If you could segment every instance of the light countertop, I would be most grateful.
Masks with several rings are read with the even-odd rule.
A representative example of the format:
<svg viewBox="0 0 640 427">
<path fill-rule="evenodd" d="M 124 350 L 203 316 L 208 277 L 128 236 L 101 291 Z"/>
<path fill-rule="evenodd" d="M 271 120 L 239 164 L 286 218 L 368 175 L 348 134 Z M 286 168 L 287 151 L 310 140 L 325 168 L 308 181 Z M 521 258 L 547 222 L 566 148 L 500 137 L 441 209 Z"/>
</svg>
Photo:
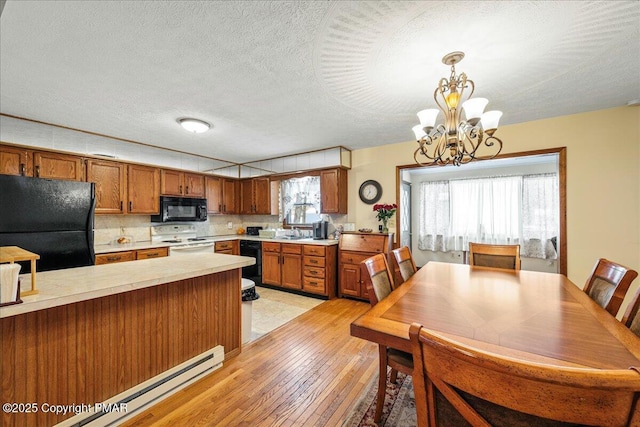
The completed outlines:
<svg viewBox="0 0 640 427">
<path fill-rule="evenodd" d="M 37 272 L 37 288 L 40 292 L 36 295 L 22 297 L 23 303 L 0 308 L 0 318 L 8 317 L 16 315 L 130 291 L 200 276 L 236 269 L 255 264 L 255 258 L 211 253 L 201 253 L 188 256 L 165 257 L 108 264 L 41 272 Z M 31 289 L 31 274 L 21 275 L 21 289 Z"/>
<path fill-rule="evenodd" d="M 205 236 L 208 239 L 214 241 L 241 240 L 288 243 L 327 246 L 337 245 L 340 242 L 337 240 L 315 240 L 311 238 L 295 239 L 273 238 L 266 238 L 257 236 L 241 235 L 233 234 L 231 235 Z M 94 249 L 96 254 L 100 254 L 133 250 L 158 248 L 163 247 L 167 247 L 184 244 L 184 242 L 178 243 L 155 242 L 147 241 L 142 241 L 131 244 L 118 245 L 108 244 L 96 245 Z"/>
</svg>

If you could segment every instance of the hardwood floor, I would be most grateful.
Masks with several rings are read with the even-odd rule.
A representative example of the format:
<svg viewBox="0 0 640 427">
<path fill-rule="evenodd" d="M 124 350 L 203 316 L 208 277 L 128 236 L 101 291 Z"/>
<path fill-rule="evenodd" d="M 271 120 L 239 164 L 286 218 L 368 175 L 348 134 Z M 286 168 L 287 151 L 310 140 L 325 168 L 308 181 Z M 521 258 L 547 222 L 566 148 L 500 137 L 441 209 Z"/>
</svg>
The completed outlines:
<svg viewBox="0 0 640 427">
<path fill-rule="evenodd" d="M 349 336 L 349 324 L 369 308 L 369 304 L 346 299 L 334 299 L 323 303 L 276 330 L 244 347 L 241 354 L 225 362 L 222 368 L 184 389 L 125 423 L 124 426 L 330 426 L 340 426 L 370 381 L 377 373 L 377 344 Z"/>
</svg>

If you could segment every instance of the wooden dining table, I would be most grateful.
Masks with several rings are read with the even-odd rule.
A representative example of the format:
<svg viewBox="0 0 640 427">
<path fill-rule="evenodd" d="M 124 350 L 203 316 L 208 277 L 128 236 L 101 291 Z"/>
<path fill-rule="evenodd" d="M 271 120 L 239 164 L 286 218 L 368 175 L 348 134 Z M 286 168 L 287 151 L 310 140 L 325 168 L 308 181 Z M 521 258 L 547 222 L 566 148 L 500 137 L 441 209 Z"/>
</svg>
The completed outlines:
<svg viewBox="0 0 640 427">
<path fill-rule="evenodd" d="M 590 298 L 564 275 L 521 270 L 513 271 L 437 262 L 429 262 L 389 295 L 351 324 L 351 335 L 406 352 L 412 352 L 408 329 L 413 322 L 479 349 L 524 360 L 560 366 L 586 367 L 600 369 L 626 369 L 632 366 L 640 368 L 640 339 Z"/>
</svg>

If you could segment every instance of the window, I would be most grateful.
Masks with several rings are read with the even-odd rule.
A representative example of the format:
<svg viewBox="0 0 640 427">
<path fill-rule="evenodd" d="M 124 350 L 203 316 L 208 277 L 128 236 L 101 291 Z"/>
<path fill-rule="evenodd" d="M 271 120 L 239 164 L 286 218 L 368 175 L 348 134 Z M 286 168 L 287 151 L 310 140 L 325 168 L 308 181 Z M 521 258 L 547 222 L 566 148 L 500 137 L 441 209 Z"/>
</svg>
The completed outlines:
<svg viewBox="0 0 640 427">
<path fill-rule="evenodd" d="M 293 178 L 281 181 L 280 186 L 280 217 L 287 225 L 304 226 L 308 226 L 313 223 L 321 220 L 320 213 L 320 204 L 321 200 L 320 191 L 320 180 L 319 176 L 306 176 Z"/>
<path fill-rule="evenodd" d="M 520 244 L 522 256 L 540 258 L 557 258 L 555 243 L 559 225 L 557 208 L 558 202 L 558 183 L 557 174 L 531 175 L 440 181 L 426 181 L 421 184 L 419 220 L 419 248 L 423 250 L 439 251 L 468 250 L 468 242 L 477 242 L 493 244 Z"/>
</svg>

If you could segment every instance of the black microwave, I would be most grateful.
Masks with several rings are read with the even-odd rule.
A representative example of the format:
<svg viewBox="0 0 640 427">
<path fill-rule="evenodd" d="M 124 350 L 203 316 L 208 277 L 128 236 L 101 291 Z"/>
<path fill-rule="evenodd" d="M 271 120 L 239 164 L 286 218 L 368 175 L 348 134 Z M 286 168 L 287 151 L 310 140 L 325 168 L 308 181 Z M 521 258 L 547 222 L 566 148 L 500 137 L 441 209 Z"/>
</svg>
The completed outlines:
<svg viewBox="0 0 640 427">
<path fill-rule="evenodd" d="M 207 200 L 202 198 L 194 198 L 176 197 L 160 196 L 160 214 L 151 216 L 151 222 L 174 222 L 197 221 L 207 221 Z"/>
</svg>

